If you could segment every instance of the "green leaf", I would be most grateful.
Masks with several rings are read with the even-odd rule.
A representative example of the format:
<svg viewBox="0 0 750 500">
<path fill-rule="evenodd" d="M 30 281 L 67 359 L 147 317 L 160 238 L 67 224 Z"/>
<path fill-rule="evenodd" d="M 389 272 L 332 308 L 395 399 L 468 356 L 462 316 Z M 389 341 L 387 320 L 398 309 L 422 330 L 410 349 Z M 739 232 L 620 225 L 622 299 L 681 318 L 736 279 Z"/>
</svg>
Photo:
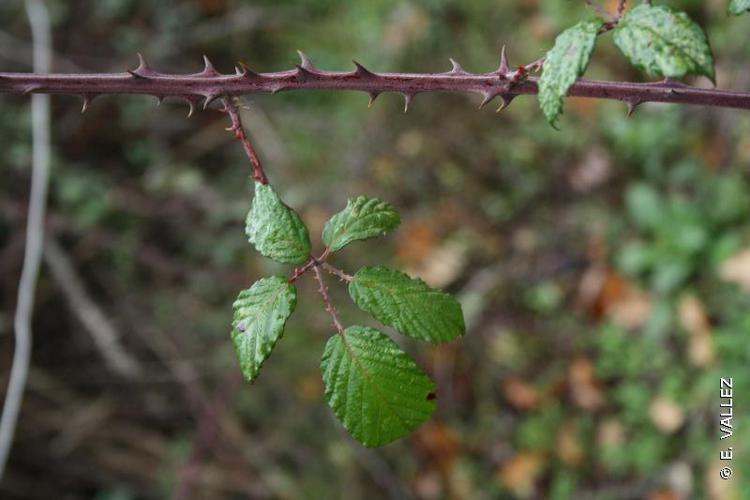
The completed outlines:
<svg viewBox="0 0 750 500">
<path fill-rule="evenodd" d="M 603 23 L 600 19 L 581 22 L 563 32 L 556 38 L 554 46 L 546 55 L 543 67 L 543 71 L 538 83 L 539 87 L 539 100 L 541 108 L 550 124 L 555 128 L 557 119 L 563 111 L 563 100 L 569 89 L 587 68 L 597 35 Z"/>
<path fill-rule="evenodd" d="M 349 293 L 358 307 L 371 314 L 382 323 L 392 326 L 405 335 L 436 343 L 450 341 L 466 332 L 461 305 L 450 294 L 431 288 L 420 279 L 412 279 L 406 274 L 381 266 L 363 268 L 358 271 L 349 285 Z"/>
<path fill-rule="evenodd" d="M 291 264 L 301 264 L 309 258 L 311 246 L 308 230 L 300 218 L 293 210 L 283 203 L 270 185 L 266 185 L 255 182 L 255 194 L 246 221 L 246 234 L 250 243 L 263 255 L 279 262 Z"/>
<path fill-rule="evenodd" d="M 234 312 L 231 336 L 246 381 L 252 381 L 256 378 L 263 363 L 269 356 L 278 339 L 282 336 L 285 323 L 294 310 L 296 303 L 296 287 L 288 282 L 286 278 L 278 276 L 260 279 L 250 287 L 240 293 L 233 305 Z"/>
<path fill-rule="evenodd" d="M 333 216 L 325 225 L 322 238 L 325 244 L 334 252 L 339 250 L 353 241 L 367 239 L 380 236 L 397 227 L 400 222 L 400 217 L 397 211 L 388 203 L 379 199 L 361 196 L 348 200 L 347 205 L 344 209 Z"/>
<path fill-rule="evenodd" d="M 746 11 L 750 11 L 750 0 L 731 0 L 728 9 L 730 14 L 735 15 L 739 15 Z"/>
<path fill-rule="evenodd" d="M 408 354 L 383 333 L 369 327 L 353 326 L 346 329 L 343 333 L 332 336 L 327 342 L 321 364 L 326 400 L 344 426 L 359 442 L 368 447 L 382 446 L 408 434 L 430 418 L 435 409 L 435 385 Z"/>
<path fill-rule="evenodd" d="M 714 81 L 715 75 L 713 57 L 708 41 L 702 29 L 684 13 L 675 11 L 665 6 L 655 6 L 641 4 L 627 12 L 614 29 L 614 42 L 633 65 L 644 70 L 651 75 L 672 78 L 680 78 L 688 74 L 704 75 Z"/>
</svg>

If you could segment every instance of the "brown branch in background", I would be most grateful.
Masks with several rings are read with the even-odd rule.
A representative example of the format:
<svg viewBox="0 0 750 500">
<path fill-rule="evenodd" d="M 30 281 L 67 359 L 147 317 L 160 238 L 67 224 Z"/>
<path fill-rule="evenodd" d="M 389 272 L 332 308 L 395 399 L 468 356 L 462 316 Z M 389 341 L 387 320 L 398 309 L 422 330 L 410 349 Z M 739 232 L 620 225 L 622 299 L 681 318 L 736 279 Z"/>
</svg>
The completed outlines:
<svg viewBox="0 0 750 500">
<path fill-rule="evenodd" d="M 339 319 L 335 308 L 332 303 L 319 266 L 317 260 L 315 265 L 313 267 L 315 278 L 318 282 L 319 286 L 318 290 L 323 300 L 326 309 L 332 317 L 333 323 L 338 333 L 343 333 L 344 329 Z"/>
<path fill-rule="evenodd" d="M 253 167 L 254 173 L 254 179 L 262 184 L 268 184 L 268 180 L 262 166 L 259 158 L 243 127 L 239 111 L 236 105 L 230 97 L 222 98 L 224 106 L 224 110 L 230 118 L 232 123 L 231 127 L 227 129 L 233 132 L 236 138 L 241 142 L 246 153 Z"/>
<path fill-rule="evenodd" d="M 170 75 L 156 72 L 142 61 L 138 68 L 125 73 L 103 74 L 52 74 L 0 73 L 0 93 L 20 94 L 39 93 L 80 95 L 86 104 L 101 94 L 135 94 L 152 95 L 158 98 L 175 97 L 187 101 L 192 108 L 202 99 L 205 107 L 216 99 L 255 93 L 271 93 L 294 90 L 349 90 L 366 92 L 372 101 L 383 92 L 402 93 L 407 104 L 419 93 L 436 92 L 465 92 L 481 94 L 484 104 L 499 96 L 507 102 L 519 94 L 538 94 L 537 79 L 532 77 L 516 79 L 517 72 L 503 68 L 487 73 L 471 74 L 454 61 L 451 70 L 441 73 L 374 73 L 357 62 L 353 71 L 343 72 L 319 70 L 301 53 L 301 63 L 291 70 L 269 73 L 257 73 L 242 65 L 236 69 L 236 74 L 219 74 L 207 60 L 204 71 L 188 75 Z M 568 96 L 618 100 L 634 106 L 644 102 L 656 102 L 750 109 L 750 92 L 698 88 L 672 81 L 645 83 L 588 80 L 580 79 L 569 89 Z"/>
</svg>

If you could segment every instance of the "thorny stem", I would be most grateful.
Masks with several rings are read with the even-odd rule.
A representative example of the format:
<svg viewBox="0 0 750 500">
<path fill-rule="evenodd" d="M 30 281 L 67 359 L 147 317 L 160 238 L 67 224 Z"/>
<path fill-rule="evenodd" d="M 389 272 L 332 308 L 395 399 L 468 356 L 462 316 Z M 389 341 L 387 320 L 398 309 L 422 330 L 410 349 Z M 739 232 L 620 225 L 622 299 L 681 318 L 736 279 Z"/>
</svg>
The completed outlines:
<svg viewBox="0 0 750 500">
<path fill-rule="evenodd" d="M 327 287 L 324 281 L 323 276 L 320 270 L 320 266 L 316 263 L 313 267 L 315 278 L 319 284 L 319 288 L 318 290 L 324 302 L 326 310 L 328 311 L 332 318 L 333 323 L 338 333 L 343 333 L 344 329 L 338 317 L 336 310 L 331 301 L 329 296 Z"/>
<path fill-rule="evenodd" d="M 262 184 L 268 184 L 268 180 L 258 156 L 243 127 L 239 111 L 232 98 L 227 97 L 222 99 L 224 110 L 230 118 L 232 125 L 227 130 L 232 131 L 237 139 L 241 142 L 246 153 L 253 167 L 254 173 L 254 179 Z"/>
<path fill-rule="evenodd" d="M 320 265 L 324 264 L 326 260 L 331 254 L 330 248 L 326 247 L 323 253 L 317 258 L 311 255 L 309 259 L 302 267 L 296 268 L 294 274 L 289 278 L 288 282 L 291 284 L 295 283 L 298 278 L 305 274 L 308 270 L 314 266 Z"/>
<path fill-rule="evenodd" d="M 329 264 L 326 262 L 321 262 L 322 267 L 331 274 L 336 276 L 342 281 L 349 283 L 353 281 L 354 277 L 346 273 L 342 270 Z"/>
<path fill-rule="evenodd" d="M 129 72 L 109 74 L 66 74 L 0 73 L 0 93 L 20 94 L 39 93 L 81 95 L 84 100 L 84 108 L 93 98 L 103 94 L 137 94 L 152 95 L 158 98 L 175 97 L 186 100 L 192 108 L 202 100 L 205 107 L 216 99 L 256 93 L 270 93 L 293 90 L 353 90 L 368 93 L 372 101 L 383 92 L 403 93 L 407 107 L 416 94 L 431 92 L 473 92 L 483 96 L 482 106 L 499 96 L 506 106 L 517 95 L 538 93 L 537 78 L 524 76 L 528 71 L 524 65 L 513 71 L 507 65 L 489 73 L 476 74 L 467 72 L 454 60 L 452 70 L 442 73 L 375 73 L 356 63 L 356 69 L 347 72 L 319 70 L 301 53 L 301 63 L 291 70 L 269 73 L 257 73 L 240 64 L 235 74 L 219 74 L 207 59 L 203 72 L 187 75 L 169 75 L 154 71 L 142 59 L 139 67 Z M 627 103 L 630 108 L 644 102 L 659 102 L 750 109 L 750 92 L 698 88 L 670 81 L 643 83 L 579 79 L 569 90 L 568 96 L 616 100 Z"/>
</svg>

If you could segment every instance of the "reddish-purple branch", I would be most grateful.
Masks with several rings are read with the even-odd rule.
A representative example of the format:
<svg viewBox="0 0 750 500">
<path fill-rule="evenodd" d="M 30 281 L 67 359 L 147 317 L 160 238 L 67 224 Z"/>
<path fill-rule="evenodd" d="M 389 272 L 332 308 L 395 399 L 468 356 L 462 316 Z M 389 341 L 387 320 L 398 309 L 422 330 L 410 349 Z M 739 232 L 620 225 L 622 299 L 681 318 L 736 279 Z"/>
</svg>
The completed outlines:
<svg viewBox="0 0 750 500">
<path fill-rule="evenodd" d="M 372 100 L 385 91 L 400 93 L 405 97 L 407 106 L 416 94 L 431 92 L 461 92 L 476 93 L 483 96 L 483 105 L 499 95 L 505 104 L 517 95 L 538 93 L 536 77 L 519 78 L 519 70 L 510 70 L 507 66 L 490 73 L 473 74 L 466 71 L 454 60 L 452 70 L 442 73 L 374 73 L 356 62 L 354 71 L 344 72 L 318 70 L 303 53 L 300 62 L 295 69 L 271 73 L 256 73 L 241 65 L 230 75 L 219 74 L 207 60 L 203 72 L 187 75 L 168 75 L 154 71 L 141 58 L 141 64 L 134 70 L 125 73 L 105 74 L 54 74 L 0 73 L 0 93 L 22 94 L 27 93 L 66 94 L 83 96 L 85 106 L 95 97 L 105 94 L 143 94 L 155 96 L 159 99 L 174 97 L 185 99 L 192 108 L 202 100 L 204 107 L 216 99 L 256 93 L 271 93 L 294 90 L 350 90 L 367 92 Z M 632 107 L 644 102 L 656 102 L 750 109 L 750 92 L 696 88 L 672 81 L 648 83 L 597 81 L 581 79 L 570 88 L 568 94 L 572 96 L 623 101 Z"/>
<path fill-rule="evenodd" d="M 230 118 L 232 126 L 228 130 L 232 131 L 237 139 L 240 141 L 253 167 L 254 173 L 254 179 L 262 184 L 268 184 L 268 180 L 258 156 L 244 129 L 239 112 L 236 105 L 230 97 L 223 98 L 224 110 Z"/>
</svg>

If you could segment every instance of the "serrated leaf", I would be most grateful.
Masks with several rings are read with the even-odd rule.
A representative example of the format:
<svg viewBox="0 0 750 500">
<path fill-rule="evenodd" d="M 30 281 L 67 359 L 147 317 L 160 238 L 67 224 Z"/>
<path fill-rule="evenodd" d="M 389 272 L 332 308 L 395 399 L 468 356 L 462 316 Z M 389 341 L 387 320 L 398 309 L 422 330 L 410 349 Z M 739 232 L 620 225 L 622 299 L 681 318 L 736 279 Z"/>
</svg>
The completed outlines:
<svg viewBox="0 0 750 500">
<path fill-rule="evenodd" d="M 358 307 L 371 314 L 382 323 L 393 327 L 405 335 L 436 343 L 449 341 L 465 333 L 465 324 L 461 307 L 457 300 L 447 293 L 430 287 L 420 279 L 413 279 L 403 273 L 381 266 L 361 268 L 355 275 L 349 286 L 349 294 Z"/>
<path fill-rule="evenodd" d="M 246 234 L 250 243 L 254 245 L 259 253 L 281 263 L 300 264 L 306 261 L 310 257 L 311 245 L 308 230 L 298 215 L 280 199 L 271 186 L 255 182 L 255 193 L 250 210 L 246 219 Z"/>
<path fill-rule="evenodd" d="M 263 363 L 269 356 L 278 339 L 282 336 L 285 323 L 294 310 L 296 303 L 296 287 L 283 277 L 274 276 L 259 280 L 250 287 L 240 293 L 233 305 L 234 312 L 231 335 L 244 377 L 248 381 L 252 381 L 256 378 Z"/>
<path fill-rule="evenodd" d="M 750 0 L 730 0 L 728 10 L 731 15 L 739 15 L 746 11 L 750 11 Z"/>
<path fill-rule="evenodd" d="M 347 205 L 344 209 L 333 216 L 325 225 L 322 238 L 325 244 L 334 252 L 339 250 L 354 241 L 367 239 L 380 236 L 397 227 L 400 222 L 400 217 L 398 213 L 390 204 L 377 198 L 370 198 L 362 196 L 348 200 Z"/>
<path fill-rule="evenodd" d="M 383 446 L 408 434 L 430 418 L 435 409 L 435 386 L 426 374 L 419 368 L 411 357 L 402 350 L 386 335 L 372 328 L 360 326 L 351 326 L 342 333 L 332 336 L 327 342 L 321 363 L 322 376 L 325 386 L 325 398 L 337 417 L 354 438 L 367 447 Z"/>
<path fill-rule="evenodd" d="M 595 19 L 581 22 L 563 32 L 556 38 L 554 46 L 546 55 L 543 67 L 543 71 L 538 83 L 539 87 L 539 100 L 541 108 L 550 124 L 554 127 L 563 109 L 563 100 L 569 89 L 586 70 L 593 50 L 597 35 L 603 23 L 601 20 Z"/>
<path fill-rule="evenodd" d="M 627 12 L 614 29 L 614 41 L 617 46 L 633 65 L 652 75 L 673 78 L 680 78 L 689 74 L 704 75 L 714 81 L 715 73 L 712 53 L 705 34 L 702 29 L 685 14 L 664 6 L 654 6 L 646 4 L 641 4 Z"/>
</svg>

